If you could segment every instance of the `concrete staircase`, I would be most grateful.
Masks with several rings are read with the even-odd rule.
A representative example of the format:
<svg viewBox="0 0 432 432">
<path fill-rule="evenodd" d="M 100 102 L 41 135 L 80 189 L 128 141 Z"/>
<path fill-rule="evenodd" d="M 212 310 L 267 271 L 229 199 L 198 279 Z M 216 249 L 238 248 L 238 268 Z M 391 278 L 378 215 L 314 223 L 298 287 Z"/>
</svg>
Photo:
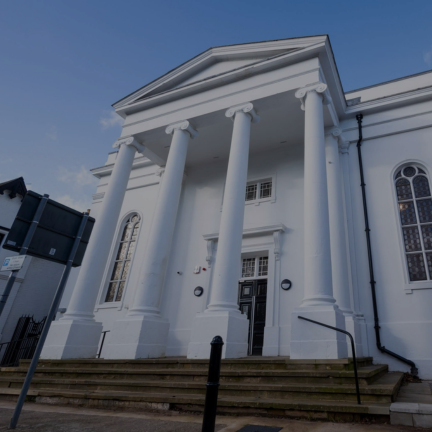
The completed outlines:
<svg viewBox="0 0 432 432">
<path fill-rule="evenodd" d="M 372 358 L 360 358 L 358 362 L 362 404 L 357 406 L 352 359 L 330 360 L 291 360 L 287 358 L 250 357 L 222 361 L 218 406 L 218 413 L 302 417 L 340 421 L 359 421 L 367 418 L 382 421 L 389 421 L 389 405 L 395 400 L 403 378 L 403 373 L 389 373 L 386 365 L 372 365 Z M 112 409 L 158 409 L 199 412 L 203 410 L 208 367 L 208 360 L 190 360 L 183 358 L 163 358 L 163 359 L 117 360 L 90 359 L 86 360 L 40 360 L 27 399 L 39 403 L 63 404 Z M 16 399 L 23 382 L 29 364 L 29 360 L 22 360 L 19 367 L 0 368 L 0 398 Z"/>
</svg>

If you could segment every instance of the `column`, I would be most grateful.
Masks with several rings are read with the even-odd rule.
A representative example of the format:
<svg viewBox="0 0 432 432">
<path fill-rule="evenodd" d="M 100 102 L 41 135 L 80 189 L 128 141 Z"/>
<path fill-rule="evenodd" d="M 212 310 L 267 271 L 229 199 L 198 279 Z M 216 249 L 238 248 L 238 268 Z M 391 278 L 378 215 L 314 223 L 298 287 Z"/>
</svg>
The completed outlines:
<svg viewBox="0 0 432 432">
<path fill-rule="evenodd" d="M 333 292 L 337 303 L 345 318 L 345 324 L 346 330 L 352 334 L 358 347 L 356 347 L 357 354 L 359 354 L 361 336 L 359 326 L 352 310 L 348 261 L 348 256 L 346 230 L 346 225 L 343 196 L 343 185 L 342 174 L 340 164 L 339 148 L 338 141 L 343 142 L 340 129 L 334 128 L 326 137 L 327 177 L 329 206 L 330 228 Z M 352 358 L 351 344 L 348 344 L 348 355 Z"/>
<path fill-rule="evenodd" d="M 168 126 L 166 130 L 166 134 L 172 134 L 172 140 L 166 165 L 161 184 L 140 276 L 139 283 L 136 289 L 132 306 L 124 319 L 116 321 L 111 332 L 106 358 L 116 359 L 155 358 L 165 355 L 166 346 L 169 328 L 169 322 L 160 315 L 160 305 L 165 275 L 171 249 L 171 244 L 175 226 L 189 140 L 198 134 L 191 126 L 188 120 Z"/>
<path fill-rule="evenodd" d="M 145 148 L 132 137 L 117 140 L 113 147 L 119 149 L 118 154 L 101 207 L 100 212 L 97 218 L 79 275 L 65 315 L 58 321 L 53 322 L 42 352 L 41 357 L 53 359 L 82 358 L 91 358 L 96 356 L 103 325 L 95 321 L 93 312 L 101 284 L 104 272 L 113 240 L 136 151 L 143 152 Z"/>
<path fill-rule="evenodd" d="M 226 111 L 226 117 L 232 118 L 234 122 L 223 202 L 216 260 L 210 298 L 210 302 L 206 311 L 197 315 L 193 323 L 191 339 L 188 350 L 188 358 L 208 358 L 210 351 L 210 342 L 214 336 L 219 335 L 224 339 L 223 358 L 235 358 L 247 356 L 248 328 L 248 321 L 245 315 L 240 313 L 237 301 L 238 293 L 238 284 L 240 273 L 241 253 L 248 164 L 251 122 L 256 123 L 259 119 L 250 102 L 243 105 L 232 107 Z"/>
<path fill-rule="evenodd" d="M 292 312 L 291 332 L 290 357 L 298 359 L 321 359 L 342 358 L 347 356 L 347 346 L 344 334 L 298 319 L 299 315 L 332 326 L 345 329 L 344 316 L 337 306 L 333 297 L 328 198 L 327 189 L 325 145 L 323 109 L 323 102 L 327 103 L 328 99 L 326 95 L 327 85 L 320 83 L 300 89 L 296 93 L 296 97 L 300 99 L 305 112 L 304 155 L 304 274 L 304 297 L 300 306 Z"/>
</svg>

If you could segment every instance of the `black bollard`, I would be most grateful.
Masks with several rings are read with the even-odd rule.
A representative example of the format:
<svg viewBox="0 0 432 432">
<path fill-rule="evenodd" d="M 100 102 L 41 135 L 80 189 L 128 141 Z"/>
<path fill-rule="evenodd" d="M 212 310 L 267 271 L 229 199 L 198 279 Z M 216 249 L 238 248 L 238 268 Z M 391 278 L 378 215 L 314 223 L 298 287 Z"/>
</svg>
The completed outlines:
<svg viewBox="0 0 432 432">
<path fill-rule="evenodd" d="M 208 381 L 206 385 L 206 394 L 203 419 L 202 432 L 214 432 L 215 428 L 215 424 L 217 407 L 218 391 L 220 375 L 221 360 L 222 350 L 224 343 L 221 336 L 215 336 L 211 343 L 211 349 L 208 376 Z"/>
</svg>

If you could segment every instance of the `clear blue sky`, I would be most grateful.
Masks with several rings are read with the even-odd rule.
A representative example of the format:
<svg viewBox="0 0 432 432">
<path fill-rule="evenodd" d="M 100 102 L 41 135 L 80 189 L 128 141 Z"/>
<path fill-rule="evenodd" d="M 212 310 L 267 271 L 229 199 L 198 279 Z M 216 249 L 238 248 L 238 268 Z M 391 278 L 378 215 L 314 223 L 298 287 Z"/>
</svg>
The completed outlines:
<svg viewBox="0 0 432 432">
<path fill-rule="evenodd" d="M 96 182 L 87 173 L 90 168 L 103 165 L 112 144 L 120 134 L 121 128 L 112 115 L 112 103 L 211 46 L 321 34 L 329 34 L 345 91 L 432 69 L 432 0 L 426 0 L 366 0 L 358 2 L 343 0 L 261 1 L 149 0 L 15 0 L 2 2 L 0 10 L 0 182 L 23 175 L 30 188 L 82 210 L 88 207 Z"/>
</svg>

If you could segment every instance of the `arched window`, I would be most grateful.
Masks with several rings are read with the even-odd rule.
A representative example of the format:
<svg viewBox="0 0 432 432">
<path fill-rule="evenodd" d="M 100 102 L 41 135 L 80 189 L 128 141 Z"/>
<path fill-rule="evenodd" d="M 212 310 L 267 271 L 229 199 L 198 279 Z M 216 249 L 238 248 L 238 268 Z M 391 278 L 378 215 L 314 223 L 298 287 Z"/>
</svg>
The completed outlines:
<svg viewBox="0 0 432 432">
<path fill-rule="evenodd" d="M 426 172 L 418 166 L 410 165 L 398 170 L 394 178 L 402 232 L 409 278 L 410 282 L 432 280 L 432 200 L 430 187 Z"/>
<path fill-rule="evenodd" d="M 105 302 L 117 302 L 121 300 L 123 295 L 127 278 L 130 268 L 131 262 L 135 248 L 140 222 L 140 218 L 138 214 L 133 214 L 128 218 L 122 231 L 121 237 L 114 264 L 106 295 Z"/>
</svg>

